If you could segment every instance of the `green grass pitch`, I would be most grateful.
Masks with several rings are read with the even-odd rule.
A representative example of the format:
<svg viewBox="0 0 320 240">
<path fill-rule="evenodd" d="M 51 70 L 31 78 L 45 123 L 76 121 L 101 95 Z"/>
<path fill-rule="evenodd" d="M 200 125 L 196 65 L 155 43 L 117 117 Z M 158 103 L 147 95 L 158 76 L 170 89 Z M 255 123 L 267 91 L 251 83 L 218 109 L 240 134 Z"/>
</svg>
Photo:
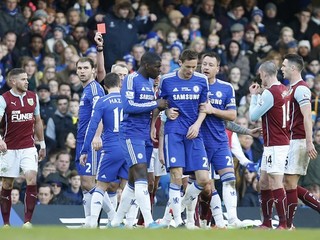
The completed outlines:
<svg viewBox="0 0 320 240">
<path fill-rule="evenodd" d="M 9 229 L 0 229 L 0 240 L 101 240 L 180 240 L 215 240 L 278 240 L 276 239 L 283 240 L 287 239 L 290 240 L 318 240 L 320 236 L 320 229 L 298 229 L 294 231 L 276 230 L 267 231 L 265 230 L 250 229 L 246 230 L 199 230 L 167 229 L 156 230 L 136 229 L 128 230 L 130 229 L 68 229 L 64 227 L 45 227 L 39 226 L 32 229 L 22 229 L 13 227 Z"/>
</svg>

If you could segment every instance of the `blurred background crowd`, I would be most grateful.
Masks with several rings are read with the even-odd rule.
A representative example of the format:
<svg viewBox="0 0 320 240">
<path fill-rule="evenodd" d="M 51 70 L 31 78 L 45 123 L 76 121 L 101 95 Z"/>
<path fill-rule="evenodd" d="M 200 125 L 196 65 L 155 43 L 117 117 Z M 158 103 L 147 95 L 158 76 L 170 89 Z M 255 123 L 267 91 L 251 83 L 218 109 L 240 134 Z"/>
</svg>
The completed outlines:
<svg viewBox="0 0 320 240">
<path fill-rule="evenodd" d="M 216 52 L 221 58 L 221 68 L 218 78 L 231 83 L 235 90 L 238 115 L 236 122 L 242 126 L 252 128 L 260 126 L 261 122 L 250 122 L 248 116 L 250 97 L 248 88 L 255 77 L 260 63 L 265 60 L 274 60 L 280 69 L 283 56 L 288 53 L 296 53 L 302 56 L 305 62 L 304 78 L 312 92 L 312 103 L 314 131 L 314 140 L 317 151 L 320 152 L 320 1 L 302 0 L 165 0 L 0 0 L 0 95 L 10 89 L 10 82 L 6 82 L 6 75 L 12 68 L 21 67 L 26 70 L 29 80 L 29 90 L 36 92 L 39 97 L 47 147 L 47 158 L 39 164 L 38 191 L 39 204 L 82 204 L 82 193 L 80 189 L 80 179 L 75 168 L 75 147 L 79 102 L 83 89 L 74 65 L 80 57 L 90 57 L 96 62 L 97 53 L 93 38 L 99 23 L 105 23 L 104 46 L 105 68 L 108 73 L 114 63 L 124 63 L 131 72 L 138 70 L 142 54 L 147 51 L 154 51 L 162 57 L 162 75 L 179 68 L 178 61 L 179 55 L 184 49 L 191 48 L 200 54 L 210 51 Z M 239 202 L 238 206 L 258 206 L 257 179 L 256 170 L 243 168 L 236 163 Z M 310 163 L 307 175 L 301 179 L 300 184 L 320 199 L 320 157 Z M 249 160 L 258 163 L 261 159 L 263 148 L 263 140 L 246 135 L 238 135 L 244 153 Z M 12 197 L 13 204 L 22 203 L 25 189 L 24 176 L 15 181 Z M 158 203 L 165 203 L 167 177 L 163 176 L 158 194 Z M 279 71 L 278 78 L 284 84 L 289 84 Z"/>
</svg>

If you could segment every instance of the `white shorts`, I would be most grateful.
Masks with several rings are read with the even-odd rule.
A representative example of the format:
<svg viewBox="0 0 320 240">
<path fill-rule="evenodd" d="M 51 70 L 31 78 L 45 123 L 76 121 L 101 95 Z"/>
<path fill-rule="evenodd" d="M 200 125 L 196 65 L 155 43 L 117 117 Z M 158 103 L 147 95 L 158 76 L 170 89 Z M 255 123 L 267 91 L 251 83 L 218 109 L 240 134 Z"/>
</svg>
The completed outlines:
<svg viewBox="0 0 320 240">
<path fill-rule="evenodd" d="M 161 164 L 159 160 L 158 148 L 153 148 L 152 157 L 151 155 L 150 165 L 148 169 L 148 173 L 154 172 L 154 176 L 162 176 L 167 174 L 165 165 Z"/>
<path fill-rule="evenodd" d="M 288 163 L 285 168 L 285 174 L 291 174 L 306 175 L 307 170 L 310 159 L 308 156 L 306 145 L 306 139 L 297 139 L 293 140 L 290 140 L 290 146 L 288 156 Z"/>
<path fill-rule="evenodd" d="M 289 145 L 285 145 L 281 146 L 278 146 L 264 147 L 264 150 L 261 163 L 261 170 L 271 174 L 284 174 L 286 162 L 288 154 L 289 149 Z"/>
<path fill-rule="evenodd" d="M 38 171 L 38 156 L 37 149 L 34 147 L 30 148 L 29 148 L 14 150 L 7 150 L 6 154 L 1 155 L 0 166 L 0 176 L 3 177 L 9 177 L 16 178 L 20 176 L 20 169 L 25 173 L 28 171 Z"/>
</svg>

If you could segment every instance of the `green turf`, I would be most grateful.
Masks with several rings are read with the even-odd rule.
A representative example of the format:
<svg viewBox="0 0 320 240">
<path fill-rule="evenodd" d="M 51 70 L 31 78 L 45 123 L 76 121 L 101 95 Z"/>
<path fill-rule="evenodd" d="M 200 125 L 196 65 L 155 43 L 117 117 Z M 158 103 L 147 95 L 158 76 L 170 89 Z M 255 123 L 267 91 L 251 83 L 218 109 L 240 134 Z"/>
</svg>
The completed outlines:
<svg viewBox="0 0 320 240">
<path fill-rule="evenodd" d="M 36 227 L 32 229 L 9 228 L 11 229 L 0 229 L 0 240 L 101 240 L 180 240 L 199 240 L 203 239 L 214 240 L 277 240 L 277 239 L 282 240 L 286 239 L 291 240 L 318 240 L 320 237 L 320 229 L 300 229 L 293 231 L 284 231 L 270 230 L 272 231 L 249 229 L 251 230 L 177 230 L 173 229 L 157 230 L 133 229 L 134 230 L 120 229 L 98 229 L 94 230 L 88 229 L 68 229 L 64 227 Z"/>
</svg>

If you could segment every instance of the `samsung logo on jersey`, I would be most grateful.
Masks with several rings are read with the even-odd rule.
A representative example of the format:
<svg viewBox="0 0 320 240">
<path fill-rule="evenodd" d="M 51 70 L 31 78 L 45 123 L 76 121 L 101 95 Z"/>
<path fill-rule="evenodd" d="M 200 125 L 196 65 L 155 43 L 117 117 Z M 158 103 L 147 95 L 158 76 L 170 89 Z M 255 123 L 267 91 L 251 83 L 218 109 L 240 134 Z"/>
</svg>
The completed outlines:
<svg viewBox="0 0 320 240">
<path fill-rule="evenodd" d="M 11 117 L 11 121 L 14 122 L 23 122 L 33 120 L 33 113 L 26 113 L 22 114 L 18 113 L 19 114 L 12 114 Z"/>
<path fill-rule="evenodd" d="M 174 100 L 198 100 L 200 96 L 199 94 L 174 94 L 173 97 Z"/>
<path fill-rule="evenodd" d="M 148 100 L 154 100 L 154 96 L 152 95 L 144 94 L 140 94 L 140 95 L 139 99 Z"/>
<path fill-rule="evenodd" d="M 210 99 L 210 103 L 213 104 L 222 105 L 222 100 L 220 99 Z"/>
</svg>

